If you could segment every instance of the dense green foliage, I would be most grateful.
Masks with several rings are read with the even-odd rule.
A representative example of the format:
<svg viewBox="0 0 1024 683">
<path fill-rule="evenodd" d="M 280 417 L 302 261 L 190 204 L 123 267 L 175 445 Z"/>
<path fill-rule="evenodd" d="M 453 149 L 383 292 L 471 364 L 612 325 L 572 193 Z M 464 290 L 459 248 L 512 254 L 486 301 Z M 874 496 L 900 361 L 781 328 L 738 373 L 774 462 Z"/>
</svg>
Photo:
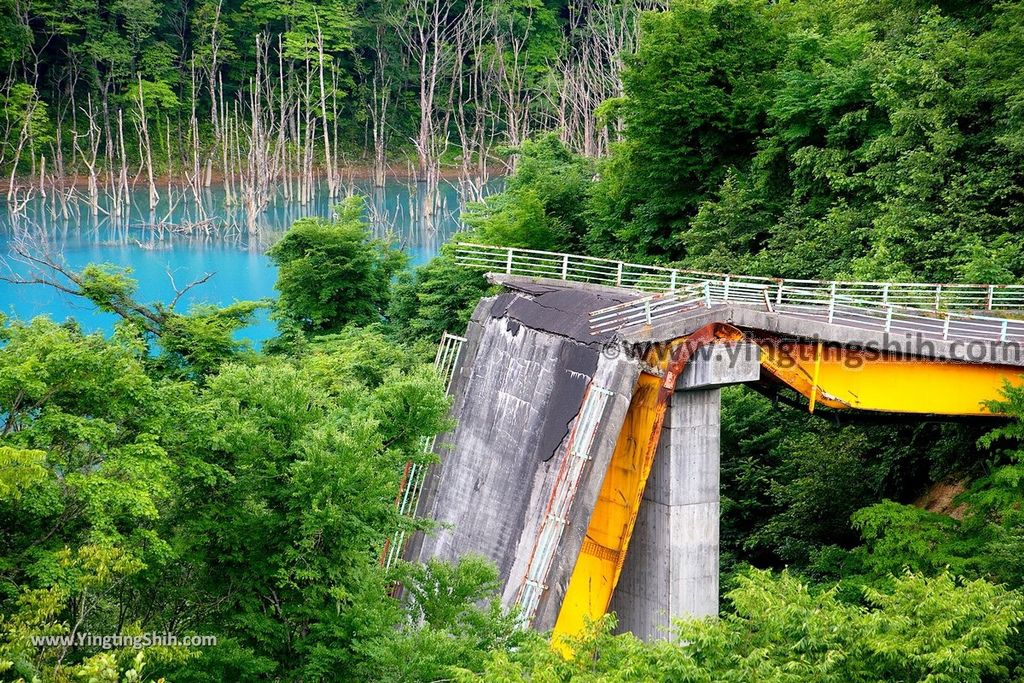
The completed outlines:
<svg viewBox="0 0 1024 683">
<path fill-rule="evenodd" d="M 752 681 L 774 683 L 805 681 L 845 683 L 863 681 L 929 681 L 953 683 L 1007 679 L 1011 660 L 1010 635 L 1024 616 L 1021 597 L 984 581 L 958 582 L 946 573 L 930 579 L 909 573 L 894 579 L 888 588 L 864 591 L 864 606 L 842 602 L 834 591 L 814 591 L 786 572 L 778 577 L 756 570 L 740 577 L 737 587 L 728 593 L 729 609 L 721 619 L 678 623 L 674 641 L 645 645 L 631 635 L 611 636 L 605 623 L 570 645 L 576 656 L 569 662 L 538 638 L 518 652 L 494 654 L 480 679 L 488 681 L 662 681 L 669 682 Z"/>
<path fill-rule="evenodd" d="M 723 609 L 721 619 L 678 623 L 672 640 L 649 645 L 613 632 L 613 618 L 594 626 L 565 659 L 542 634 L 521 633 L 499 607 L 496 570 L 480 559 L 381 569 L 380 552 L 394 531 L 428 524 L 398 516 L 394 502 L 403 463 L 427 460 L 421 441 L 450 427 L 441 386 L 423 362 L 442 331 L 461 332 L 488 283 L 457 265 L 449 251 L 412 272 L 392 246 L 372 239 L 354 199 L 332 219 L 303 219 L 269 251 L 280 272 L 277 301 L 178 312 L 172 304 L 140 304 L 130 274 L 106 265 L 56 272 L 53 283 L 122 318 L 111 338 L 85 334 L 73 323 L 3 321 L 0 344 L 0 680 L 239 680 L 986 681 L 1019 680 L 1024 670 L 1024 462 L 1024 389 L 1006 391 L 1007 420 L 959 423 L 810 414 L 787 398 L 736 387 L 723 393 L 722 482 Z M 622 89 L 595 113 L 624 136 L 603 159 L 580 156 L 554 134 L 516 141 L 517 165 L 504 190 L 467 210 L 468 240 L 774 275 L 1017 281 L 1024 275 L 1024 99 L 1024 3 L 683 0 L 645 17 L 637 51 L 623 56 Z M 96 13 L 95 8 L 35 5 L 38 14 L 2 18 L 0 56 L 17 62 L 41 35 L 51 40 L 41 59 L 39 88 L 125 98 L 134 77 L 171 127 L 186 83 L 162 6 L 134 1 Z M 241 89 L 255 59 L 250 39 L 263 26 L 281 32 L 280 50 L 295 59 L 321 31 L 341 86 L 366 94 L 366 59 L 377 54 L 382 6 L 308 3 L 269 6 L 248 3 L 183 8 L 179 26 L 221 26 L 227 87 Z M 150 632 L 217 635 L 216 647 L 36 648 L 33 634 Z M 553 59 L 566 36 L 564 6 L 537 3 L 502 7 L 512 19 L 531 17 L 530 52 Z M 8 118 L 42 140 L 54 131 L 52 112 L 17 83 L 1 103 Z M 258 352 L 234 336 L 260 306 L 271 306 L 283 334 Z M 400 97 L 396 129 L 410 133 L 417 104 Z M 63 87 L 65 57 L 89 77 Z M 191 33 L 184 40 L 206 58 L 211 46 Z M 358 121 L 358 97 L 336 113 Z M 528 78 L 551 79 L 552 60 Z"/>
<path fill-rule="evenodd" d="M 394 287 L 388 313 L 390 324 L 396 335 L 437 341 L 445 331 L 464 331 L 477 301 L 492 289 L 480 274 L 458 266 L 448 248 L 442 248 L 442 254 L 414 271 L 402 273 Z"/>
<path fill-rule="evenodd" d="M 336 332 L 350 324 L 362 325 L 380 322 L 388 304 L 390 283 L 395 274 L 405 263 L 406 255 L 382 240 L 371 240 L 369 228 L 362 219 L 363 205 L 359 197 L 353 197 L 338 208 L 338 216 L 333 220 L 306 218 L 298 220 L 267 253 L 278 268 L 278 279 L 275 286 L 280 295 L 276 309 L 279 319 L 306 332 L 317 334 Z"/>
<path fill-rule="evenodd" d="M 1024 28 L 1024 6 L 1017 2 L 939 7 L 930 3 L 827 2 L 767 3 L 754 1 L 683 2 L 644 17 L 638 51 L 625 59 L 624 95 L 605 104 L 606 114 L 624 121 L 625 138 L 598 167 L 598 178 L 592 181 L 591 162 L 543 141 L 523 150 L 528 180 L 510 188 L 516 199 L 492 199 L 479 233 L 495 241 L 539 248 L 584 246 L 594 255 L 641 260 L 671 260 L 697 268 L 778 276 L 1012 282 L 1024 275 L 1024 257 L 1017 234 L 1024 229 L 1024 123 L 1019 94 L 1024 87 L 1024 59 L 1018 43 Z"/>
<path fill-rule="evenodd" d="M 146 354 L 140 340 L 128 331 L 108 340 L 39 319 L 29 324 L 11 323 L 2 328 L 0 400 L 4 416 L 0 455 L 0 527 L 3 537 L 0 676 L 68 680 L 91 667 L 111 671 L 144 665 L 146 676 L 163 671 L 182 681 L 246 680 L 261 677 L 366 680 L 378 669 L 411 667 L 395 653 L 422 638 L 446 640 L 453 630 L 464 645 L 443 651 L 459 661 L 511 634 L 511 622 L 493 608 L 481 612 L 471 604 L 491 594 L 494 570 L 470 558 L 457 567 L 434 566 L 408 571 L 407 585 L 423 586 L 405 608 L 389 596 L 389 578 L 377 563 L 385 538 L 409 520 L 398 519 L 393 500 L 403 463 L 424 458 L 419 441 L 447 427 L 447 403 L 431 371 L 372 327 L 344 329 L 339 335 L 319 337 L 296 356 L 260 357 L 239 354 L 204 372 L 202 383 L 179 379 Z M 42 634 L 163 632 L 217 635 L 218 646 L 190 652 L 180 648 L 147 648 L 137 663 L 128 647 L 105 653 L 79 647 L 37 649 L 27 639 Z M 401 626 L 424 619 L 434 635 Z"/>
</svg>

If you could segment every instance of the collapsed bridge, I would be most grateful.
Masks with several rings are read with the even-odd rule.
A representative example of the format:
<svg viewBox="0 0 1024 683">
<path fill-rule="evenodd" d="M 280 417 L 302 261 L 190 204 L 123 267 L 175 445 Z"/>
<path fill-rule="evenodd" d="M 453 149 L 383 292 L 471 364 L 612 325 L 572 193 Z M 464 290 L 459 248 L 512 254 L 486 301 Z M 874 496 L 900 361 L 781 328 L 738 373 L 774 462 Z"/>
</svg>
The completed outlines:
<svg viewBox="0 0 1024 683">
<path fill-rule="evenodd" d="M 440 463 L 405 479 L 402 505 L 441 524 L 436 534 L 415 536 L 392 550 L 414 560 L 455 560 L 468 553 L 481 554 L 497 564 L 506 608 L 518 607 L 524 624 L 568 636 L 612 609 L 618 614 L 620 628 L 646 639 L 666 636 L 672 618 L 718 614 L 718 568 L 720 388 L 744 382 L 765 391 L 786 390 L 813 411 L 818 408 L 912 415 L 989 416 L 1005 385 L 1022 383 L 1024 322 L 1014 316 L 1024 309 L 1024 286 L 820 282 L 747 277 L 642 266 L 566 254 L 461 244 L 455 252 L 461 265 L 482 270 L 503 291 L 479 302 L 464 338 L 448 337 L 440 357 L 451 372 L 452 413 L 459 426 L 438 439 Z"/>
</svg>

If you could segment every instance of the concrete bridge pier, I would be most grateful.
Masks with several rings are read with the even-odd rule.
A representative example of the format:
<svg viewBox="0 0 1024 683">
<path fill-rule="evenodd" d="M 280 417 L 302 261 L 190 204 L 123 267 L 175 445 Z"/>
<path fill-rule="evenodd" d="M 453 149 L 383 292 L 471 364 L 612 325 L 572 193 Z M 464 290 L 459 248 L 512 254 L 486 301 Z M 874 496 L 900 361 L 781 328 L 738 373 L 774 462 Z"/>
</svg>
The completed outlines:
<svg viewBox="0 0 1024 683">
<path fill-rule="evenodd" d="M 681 378 L 680 389 L 673 395 L 621 574 L 609 610 L 617 613 L 620 632 L 629 632 L 646 641 L 669 638 L 672 619 L 718 615 L 719 602 L 719 555 L 721 386 L 757 379 L 756 350 L 751 349 L 745 362 L 725 362 L 721 359 L 699 359 Z"/>
</svg>

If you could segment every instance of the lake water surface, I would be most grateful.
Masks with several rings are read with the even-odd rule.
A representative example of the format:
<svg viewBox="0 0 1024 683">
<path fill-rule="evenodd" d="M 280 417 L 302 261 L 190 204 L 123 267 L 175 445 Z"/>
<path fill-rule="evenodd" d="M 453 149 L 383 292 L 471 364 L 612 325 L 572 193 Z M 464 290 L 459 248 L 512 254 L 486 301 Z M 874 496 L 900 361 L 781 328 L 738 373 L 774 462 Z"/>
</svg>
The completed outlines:
<svg viewBox="0 0 1024 683">
<path fill-rule="evenodd" d="M 34 269 L 11 254 L 15 239 L 60 258 L 77 270 L 89 263 L 108 263 L 131 268 L 139 284 L 137 297 L 144 302 L 171 300 L 177 288 L 212 272 L 214 277 L 185 295 L 177 308 L 183 311 L 198 303 L 225 305 L 237 301 L 274 297 L 276 271 L 264 252 L 296 218 L 313 215 L 329 216 L 333 204 L 323 187 L 313 200 L 304 205 L 279 198 L 259 218 L 260 232 L 255 236 L 246 235 L 242 213 L 226 206 L 224 189 L 211 189 L 205 196 L 201 213 L 193 197 L 179 192 L 175 202 L 163 198 L 156 210 L 150 213 L 146 192 L 139 192 L 133 199 L 133 209 L 123 220 L 92 216 L 86 201 L 74 202 L 65 217 L 63 208 L 50 199 L 33 198 L 19 216 L 13 216 L 9 208 L 0 205 L 0 276 L 7 278 L 31 277 Z M 442 244 L 460 230 L 458 195 L 454 188 L 444 184 L 431 204 L 433 211 L 424 211 L 426 199 L 413 183 L 392 180 L 382 189 L 374 189 L 369 181 L 354 180 L 345 191 L 366 196 L 367 214 L 376 236 L 390 238 L 409 254 L 412 266 L 422 264 L 434 256 Z M 25 320 L 44 314 L 59 322 L 74 317 L 87 330 L 110 331 L 117 317 L 96 310 L 86 302 L 42 284 L 15 284 L 0 280 L 0 313 Z M 264 315 L 242 335 L 257 342 L 274 335 L 274 324 Z M 202 219 L 207 228 L 182 235 L 171 226 L 194 224 Z"/>
</svg>

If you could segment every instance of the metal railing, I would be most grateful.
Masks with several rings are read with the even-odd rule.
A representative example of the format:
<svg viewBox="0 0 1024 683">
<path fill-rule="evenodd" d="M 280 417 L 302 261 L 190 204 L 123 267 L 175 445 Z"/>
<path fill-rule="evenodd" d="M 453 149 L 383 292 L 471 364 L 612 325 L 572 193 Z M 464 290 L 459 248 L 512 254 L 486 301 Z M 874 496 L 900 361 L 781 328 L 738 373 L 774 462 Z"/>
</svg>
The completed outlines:
<svg viewBox="0 0 1024 683">
<path fill-rule="evenodd" d="M 887 305 L 928 310 L 1024 311 L 1024 285 L 847 282 L 773 278 L 677 269 L 659 266 L 634 264 L 602 258 L 536 250 L 465 243 L 457 243 L 454 247 L 456 262 L 464 266 L 496 273 L 558 279 L 656 292 L 673 292 L 689 285 L 713 282 L 714 298 L 729 302 L 761 303 L 766 298 L 776 306 L 800 303 L 828 303 L 836 294 L 874 305 Z"/>
<path fill-rule="evenodd" d="M 931 312 L 920 309 L 862 300 L 840 294 L 833 294 L 826 300 L 821 300 L 812 293 L 802 296 L 798 289 L 792 288 L 785 304 L 777 305 L 763 291 L 760 301 L 755 297 L 726 300 L 722 294 L 723 283 L 707 281 L 698 285 L 690 285 L 674 292 L 662 293 L 590 312 L 590 330 L 593 335 L 618 331 L 642 325 L 650 325 L 696 309 L 709 308 L 718 303 L 758 307 L 774 312 L 857 328 L 892 333 L 906 333 L 918 335 L 925 339 L 1009 342 L 1024 342 L 1024 320 L 960 313 L 953 311 Z"/>
<path fill-rule="evenodd" d="M 409 460 L 405 465 L 397 499 L 398 513 L 402 516 L 413 516 L 417 508 L 428 467 L 426 463 Z M 440 340 L 434 362 L 434 367 L 444 384 L 445 394 L 449 393 L 453 379 L 454 371 L 460 357 L 465 338 L 445 332 Z M 406 529 L 399 529 L 393 538 L 388 541 L 384 559 L 384 566 L 390 568 L 403 553 L 406 536 Z M 436 443 L 436 436 L 422 439 L 421 447 L 424 454 L 433 453 Z"/>
<path fill-rule="evenodd" d="M 584 400 L 556 479 L 516 602 L 520 609 L 518 617 L 521 626 L 529 626 L 533 621 L 541 598 L 547 587 L 547 579 L 570 515 L 575 496 L 583 477 L 586 465 L 591 459 L 591 450 L 607 404 L 612 394 L 610 390 L 591 385 Z"/>
<path fill-rule="evenodd" d="M 837 295 L 827 306 L 785 305 L 777 310 L 788 315 L 811 318 L 846 326 L 892 333 L 918 335 L 922 338 L 942 341 L 959 340 L 965 341 L 1024 342 L 1024 321 L 1001 317 L 968 314 L 949 311 L 928 313 L 918 309 L 889 305 L 871 305 L 850 298 Z"/>
<path fill-rule="evenodd" d="M 687 285 L 674 292 L 659 293 L 645 298 L 616 305 L 594 311 L 589 314 L 589 326 L 592 335 L 615 331 L 636 325 L 650 325 L 657 321 L 699 308 L 709 308 L 712 304 L 710 285 L 706 282 L 701 284 Z"/>
</svg>

